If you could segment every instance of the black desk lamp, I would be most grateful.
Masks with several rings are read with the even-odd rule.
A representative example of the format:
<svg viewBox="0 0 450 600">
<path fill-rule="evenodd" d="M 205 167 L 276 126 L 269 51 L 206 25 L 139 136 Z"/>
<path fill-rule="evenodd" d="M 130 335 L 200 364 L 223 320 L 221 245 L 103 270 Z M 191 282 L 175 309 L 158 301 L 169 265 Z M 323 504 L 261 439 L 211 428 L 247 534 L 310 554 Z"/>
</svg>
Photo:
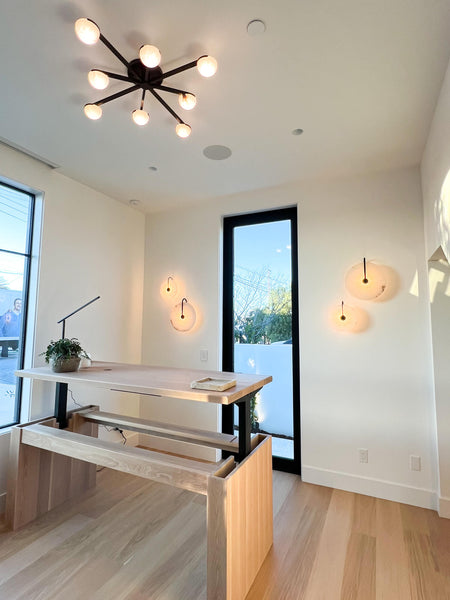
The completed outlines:
<svg viewBox="0 0 450 600">
<path fill-rule="evenodd" d="M 62 339 L 66 338 L 65 337 L 65 321 L 70 317 L 80 311 L 100 298 L 100 296 L 97 296 L 97 297 L 91 300 L 71 313 L 60 320 L 56 323 L 62 323 Z"/>
<path fill-rule="evenodd" d="M 55 403 L 55 410 L 54 415 L 58 423 L 60 429 L 66 428 L 68 423 L 67 418 L 67 397 L 68 383 L 56 382 Z M 100 298 L 100 296 L 96 297 L 57 322 L 62 324 L 62 339 L 65 339 L 65 320 L 80 311 Z"/>
</svg>

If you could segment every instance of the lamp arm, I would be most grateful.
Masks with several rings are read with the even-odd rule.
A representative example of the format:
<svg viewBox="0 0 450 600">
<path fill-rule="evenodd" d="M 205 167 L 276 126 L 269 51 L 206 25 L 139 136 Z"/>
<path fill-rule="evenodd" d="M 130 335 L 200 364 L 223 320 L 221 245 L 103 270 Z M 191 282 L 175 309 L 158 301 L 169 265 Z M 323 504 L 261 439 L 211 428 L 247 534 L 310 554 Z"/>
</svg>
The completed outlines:
<svg viewBox="0 0 450 600">
<path fill-rule="evenodd" d="M 185 124 L 184 123 L 181 118 L 177 115 L 167 103 L 157 94 L 151 86 L 149 90 L 152 94 L 166 109 L 177 121 L 178 123 L 183 124 Z"/>
<path fill-rule="evenodd" d="M 128 70 L 129 63 L 119 52 L 106 38 L 101 32 L 100 34 L 100 40 L 126 67 Z"/>
<path fill-rule="evenodd" d="M 165 79 L 179 73 L 192 68 L 196 67 L 197 65 L 198 60 L 207 56 L 208 55 L 202 55 L 197 60 L 186 64 L 167 72 L 162 74 L 163 79 Z"/>
<path fill-rule="evenodd" d="M 177 94 L 181 94 L 185 95 L 191 93 L 187 91 L 162 85 L 153 85 L 152 88 L 155 89 L 172 93 Z"/>
<path fill-rule="evenodd" d="M 99 299 L 100 299 L 100 296 L 97 296 L 97 297 L 91 300 L 58 321 L 57 324 L 62 323 L 62 338 L 66 337 L 65 336 L 65 323 L 66 319 L 67 319 Z"/>
<path fill-rule="evenodd" d="M 109 77 L 115 79 L 128 82 L 131 83 L 135 83 L 127 76 L 122 75 L 106 71 L 102 69 L 96 69 L 94 70 L 100 71 L 105 74 Z"/>
<path fill-rule="evenodd" d="M 136 90 L 140 88 L 142 86 L 138 85 L 133 85 L 131 87 L 104 98 L 94 103 L 95 104 L 99 106 L 106 103 L 123 96 Z"/>
</svg>

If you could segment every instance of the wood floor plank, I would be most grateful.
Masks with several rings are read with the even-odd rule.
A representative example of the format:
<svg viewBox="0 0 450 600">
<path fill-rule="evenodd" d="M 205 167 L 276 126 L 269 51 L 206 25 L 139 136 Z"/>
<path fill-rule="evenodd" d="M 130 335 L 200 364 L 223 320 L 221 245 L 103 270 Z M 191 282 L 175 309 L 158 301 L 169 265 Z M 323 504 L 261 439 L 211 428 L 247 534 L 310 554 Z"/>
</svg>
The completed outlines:
<svg viewBox="0 0 450 600">
<path fill-rule="evenodd" d="M 428 522 L 431 543 L 434 551 L 435 560 L 439 571 L 449 577 L 450 575 L 450 519 L 441 518 L 435 511 L 429 510 L 425 512 L 428 520 Z"/>
<path fill-rule="evenodd" d="M 69 501 L 16 532 L 0 530 L 0 600 L 205 600 L 206 594 L 206 497 L 106 469 L 98 473 L 98 485 L 75 501 Z M 274 544 L 245 600 L 450 600 L 450 520 L 440 519 L 436 512 L 303 483 L 297 476 L 274 472 Z"/>
<path fill-rule="evenodd" d="M 376 600 L 411 600 L 411 591 L 409 579 L 409 563 L 403 533 L 403 528 L 399 504 L 384 500 L 376 499 L 376 524 L 377 528 L 376 545 Z"/>
<path fill-rule="evenodd" d="M 370 537 L 376 537 L 376 499 L 372 497 L 358 494 L 355 496 L 354 509 L 354 513 L 352 525 L 352 532 L 364 534 Z"/>
<path fill-rule="evenodd" d="M 300 479 L 290 474 L 293 483 L 291 492 L 278 512 L 274 522 L 274 541 L 273 546 L 264 562 L 258 575 L 247 596 L 247 600 L 293 600 L 302 598 L 310 576 L 330 501 L 332 490 L 302 483 Z"/>
<path fill-rule="evenodd" d="M 365 534 L 353 532 L 350 537 L 344 569 L 344 575 L 340 600 L 375 600 L 376 588 L 376 574 L 375 570 L 376 560 L 376 539 Z"/>
<path fill-rule="evenodd" d="M 303 600 L 328 600 L 340 598 L 344 572 L 344 568 L 348 544 L 351 532 L 355 495 L 341 490 L 334 490 L 332 496 L 310 579 L 305 595 Z"/>
<path fill-rule="evenodd" d="M 430 537 L 426 534 L 409 530 L 405 532 L 405 540 L 410 562 L 409 577 L 410 577 L 411 595 L 411 600 L 449 600 L 450 596 L 450 578 L 439 571 L 438 566 L 435 559 Z"/>
<path fill-rule="evenodd" d="M 85 527 L 93 519 L 80 515 L 75 515 L 46 534 L 41 536 L 36 540 L 0 563 L 0 586 L 2 584 L 33 563 L 45 554 L 66 540 Z"/>
</svg>

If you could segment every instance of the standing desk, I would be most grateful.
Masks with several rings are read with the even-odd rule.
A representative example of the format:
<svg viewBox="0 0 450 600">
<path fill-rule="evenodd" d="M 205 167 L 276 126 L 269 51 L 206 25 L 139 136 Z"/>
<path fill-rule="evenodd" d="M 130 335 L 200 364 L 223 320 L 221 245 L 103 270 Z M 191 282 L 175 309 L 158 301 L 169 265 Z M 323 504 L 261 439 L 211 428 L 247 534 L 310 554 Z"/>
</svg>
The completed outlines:
<svg viewBox="0 0 450 600">
<path fill-rule="evenodd" d="M 96 465 L 104 466 L 202 494 L 207 495 L 207 600 L 243 600 L 273 542 L 271 436 L 259 434 L 251 437 L 250 402 L 255 393 L 273 379 L 265 376 L 99 362 L 94 362 L 91 367 L 72 373 L 54 373 L 46 367 L 16 371 L 17 376 L 56 382 L 55 415 L 39 421 L 17 426 L 12 429 L 6 515 L 8 524 L 15 529 L 95 485 Z M 96 406 L 89 406 L 67 413 L 67 387 L 71 383 L 147 396 L 166 397 L 224 405 L 232 412 L 235 403 L 239 407 L 238 436 L 146 420 L 103 412 Z M 104 441 L 98 439 L 98 424 L 108 425 L 225 450 L 232 455 L 218 463 L 209 463 Z M 204 377 L 236 379 L 236 386 L 221 392 L 190 388 L 191 381 Z"/>
</svg>

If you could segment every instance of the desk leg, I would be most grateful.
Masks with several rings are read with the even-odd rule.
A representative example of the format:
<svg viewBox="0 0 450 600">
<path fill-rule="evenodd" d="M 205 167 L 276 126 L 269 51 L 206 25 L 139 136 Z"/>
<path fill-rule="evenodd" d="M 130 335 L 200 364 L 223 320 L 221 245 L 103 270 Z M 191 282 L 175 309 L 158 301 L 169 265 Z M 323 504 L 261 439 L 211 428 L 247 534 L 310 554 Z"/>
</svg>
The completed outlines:
<svg viewBox="0 0 450 600">
<path fill-rule="evenodd" d="M 56 382 L 55 403 L 55 408 L 54 415 L 57 421 L 59 428 L 63 429 L 67 428 L 68 423 L 67 418 L 67 400 L 68 384 L 64 383 Z"/>
<path fill-rule="evenodd" d="M 252 396 L 238 402 L 239 420 L 239 448 L 237 460 L 241 462 L 244 458 L 250 454 L 251 448 L 251 409 L 250 402 L 253 395 Z"/>
<path fill-rule="evenodd" d="M 238 438 L 239 442 L 238 453 L 236 459 L 240 462 L 251 452 L 251 431 L 252 427 L 251 420 L 251 401 L 259 391 L 258 389 L 236 402 L 238 409 Z M 224 433 L 234 434 L 234 404 L 223 405 L 222 418 L 222 429 Z M 224 459 L 232 453 L 225 452 L 221 453 Z"/>
</svg>

